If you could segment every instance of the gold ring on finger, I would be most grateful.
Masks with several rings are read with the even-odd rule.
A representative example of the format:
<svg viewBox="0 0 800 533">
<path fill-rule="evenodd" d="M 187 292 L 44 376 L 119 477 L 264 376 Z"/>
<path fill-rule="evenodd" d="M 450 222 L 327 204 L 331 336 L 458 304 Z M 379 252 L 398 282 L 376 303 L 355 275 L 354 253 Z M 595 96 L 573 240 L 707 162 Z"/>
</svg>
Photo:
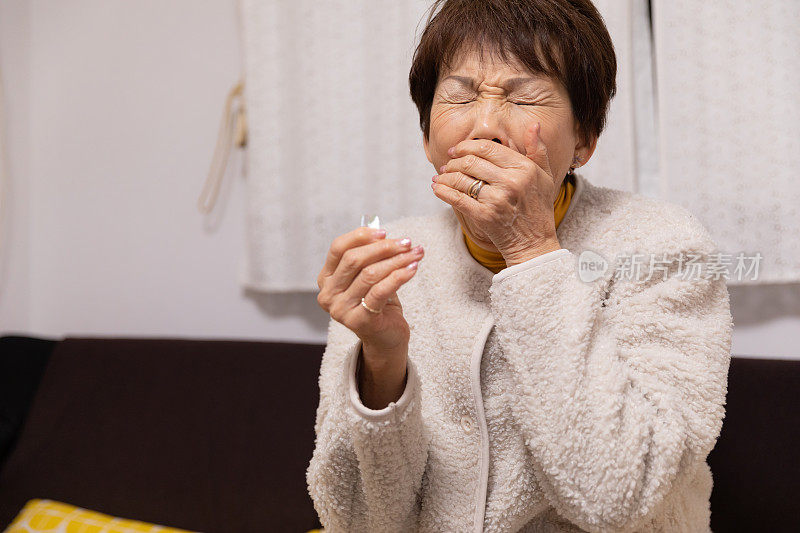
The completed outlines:
<svg viewBox="0 0 800 533">
<path fill-rule="evenodd" d="M 382 312 L 382 310 L 375 310 L 371 308 L 366 304 L 365 299 L 363 296 L 361 300 L 361 305 L 370 312 L 374 314 L 378 314 Z"/>
<path fill-rule="evenodd" d="M 483 180 L 475 179 L 469 189 L 467 194 L 472 198 L 477 200 L 481 189 L 485 182 Z"/>
</svg>

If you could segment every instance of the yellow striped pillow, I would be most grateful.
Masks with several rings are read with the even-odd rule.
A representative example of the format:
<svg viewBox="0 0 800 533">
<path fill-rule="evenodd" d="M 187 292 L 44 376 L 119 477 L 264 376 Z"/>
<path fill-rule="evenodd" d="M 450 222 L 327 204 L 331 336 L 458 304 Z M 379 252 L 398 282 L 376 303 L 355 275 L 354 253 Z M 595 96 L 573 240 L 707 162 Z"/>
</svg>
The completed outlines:
<svg viewBox="0 0 800 533">
<path fill-rule="evenodd" d="M 52 532 L 81 533 L 140 533 L 144 532 L 161 533 L 193 533 L 186 530 L 160 526 L 134 520 L 119 518 L 80 508 L 67 504 L 45 499 L 34 499 L 27 502 L 5 533 L 29 533 Z"/>
</svg>

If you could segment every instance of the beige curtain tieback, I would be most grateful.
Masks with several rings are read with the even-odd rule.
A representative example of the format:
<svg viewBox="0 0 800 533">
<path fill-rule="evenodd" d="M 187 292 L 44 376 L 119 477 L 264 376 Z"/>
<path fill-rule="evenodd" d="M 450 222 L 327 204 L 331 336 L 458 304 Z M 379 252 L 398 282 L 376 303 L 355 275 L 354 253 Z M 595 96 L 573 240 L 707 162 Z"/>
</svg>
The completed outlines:
<svg viewBox="0 0 800 533">
<path fill-rule="evenodd" d="M 198 208 L 201 213 L 207 214 L 212 211 L 217 199 L 227 166 L 231 145 L 234 144 L 239 147 L 245 147 L 247 143 L 247 126 L 244 99 L 242 99 L 244 84 L 241 79 L 229 92 L 226 99 L 223 115 L 219 130 L 215 151 L 208 175 L 197 203 Z M 233 105 L 235 99 L 239 99 L 239 106 L 232 112 Z"/>
</svg>

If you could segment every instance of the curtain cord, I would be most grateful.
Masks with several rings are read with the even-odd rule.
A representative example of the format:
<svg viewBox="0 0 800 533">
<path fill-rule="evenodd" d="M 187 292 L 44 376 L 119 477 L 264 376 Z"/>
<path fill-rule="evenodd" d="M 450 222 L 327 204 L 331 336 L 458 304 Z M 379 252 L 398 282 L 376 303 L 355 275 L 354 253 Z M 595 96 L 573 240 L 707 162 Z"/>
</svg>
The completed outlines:
<svg viewBox="0 0 800 533">
<path fill-rule="evenodd" d="M 244 83 L 241 79 L 228 93 L 218 134 L 216 147 L 207 178 L 197 202 L 198 210 L 204 214 L 210 213 L 215 206 L 228 163 L 231 145 L 234 144 L 238 147 L 245 147 L 247 143 L 247 126 L 244 100 L 242 99 Z M 236 110 L 232 112 L 234 102 L 238 98 L 239 104 Z"/>
</svg>

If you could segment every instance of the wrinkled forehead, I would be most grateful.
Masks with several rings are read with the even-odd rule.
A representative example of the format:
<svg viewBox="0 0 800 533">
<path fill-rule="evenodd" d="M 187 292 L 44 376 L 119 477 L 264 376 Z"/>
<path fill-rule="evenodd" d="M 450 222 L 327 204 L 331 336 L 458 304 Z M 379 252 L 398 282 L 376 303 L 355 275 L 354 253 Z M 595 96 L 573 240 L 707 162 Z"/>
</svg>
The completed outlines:
<svg viewBox="0 0 800 533">
<path fill-rule="evenodd" d="M 473 46 L 465 46 L 455 52 L 449 64 L 443 64 L 441 70 L 443 76 L 456 73 L 467 73 L 475 75 L 484 75 L 488 73 L 500 71 L 517 74 L 528 73 L 528 68 L 512 53 L 507 51 L 504 58 L 496 49 L 477 48 Z"/>
<path fill-rule="evenodd" d="M 440 73 L 439 80 L 440 88 L 461 86 L 470 87 L 474 90 L 482 85 L 493 86 L 502 86 L 510 90 L 554 90 L 558 90 L 558 82 L 546 73 L 533 71 L 511 53 L 507 53 L 505 59 L 496 53 L 486 52 L 482 54 L 475 50 L 466 50 L 454 58 L 451 68 Z"/>
<path fill-rule="evenodd" d="M 482 46 L 477 43 L 463 43 L 450 59 L 445 58 L 440 68 L 439 77 L 440 81 L 451 75 L 465 75 L 489 82 L 507 77 L 520 76 L 532 77 L 544 81 L 552 81 L 552 76 L 544 70 L 533 70 L 516 56 L 512 51 L 494 46 Z M 545 58 L 540 53 L 539 63 L 544 64 Z"/>
</svg>

